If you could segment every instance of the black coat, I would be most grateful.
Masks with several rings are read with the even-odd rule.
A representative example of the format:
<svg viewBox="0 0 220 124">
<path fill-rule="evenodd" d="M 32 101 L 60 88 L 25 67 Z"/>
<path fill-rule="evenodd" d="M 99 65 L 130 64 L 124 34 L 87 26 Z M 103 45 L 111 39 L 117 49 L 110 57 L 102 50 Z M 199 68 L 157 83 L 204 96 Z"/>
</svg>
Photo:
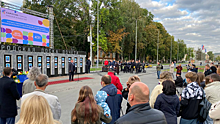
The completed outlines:
<svg viewBox="0 0 220 124">
<path fill-rule="evenodd" d="M 155 109 L 152 109 L 149 104 L 150 103 L 147 103 L 143 104 L 139 104 L 135 105 L 130 108 L 128 113 L 120 118 L 114 123 L 116 124 L 167 124 L 166 121 L 164 114 L 160 111 Z"/>
<path fill-rule="evenodd" d="M 0 117 L 3 118 L 15 117 L 17 114 L 17 107 L 16 100 L 19 100 L 20 98 L 20 96 L 18 92 L 16 84 L 13 79 L 12 79 L 8 77 L 5 76 L 0 79 Z"/>
<path fill-rule="evenodd" d="M 166 95 L 163 93 L 161 93 L 157 98 L 155 103 L 154 108 L 159 110 L 163 112 L 166 118 L 167 122 L 167 124 L 177 124 L 177 117 L 179 113 L 180 107 L 179 99 L 177 95 Z"/>
<path fill-rule="evenodd" d="M 177 78 L 175 81 L 176 88 L 177 87 L 183 87 L 183 78 L 180 76 L 175 77 Z"/>
<path fill-rule="evenodd" d="M 69 71 L 74 72 L 75 70 L 75 63 L 71 63 L 70 61 L 69 65 L 69 69 L 68 67 Z"/>
<path fill-rule="evenodd" d="M 208 69 L 204 72 L 205 76 L 212 74 L 212 71 L 209 69 Z"/>
<path fill-rule="evenodd" d="M 89 66 L 91 65 L 91 61 L 89 60 L 88 59 L 86 63 L 88 67 Z"/>
</svg>

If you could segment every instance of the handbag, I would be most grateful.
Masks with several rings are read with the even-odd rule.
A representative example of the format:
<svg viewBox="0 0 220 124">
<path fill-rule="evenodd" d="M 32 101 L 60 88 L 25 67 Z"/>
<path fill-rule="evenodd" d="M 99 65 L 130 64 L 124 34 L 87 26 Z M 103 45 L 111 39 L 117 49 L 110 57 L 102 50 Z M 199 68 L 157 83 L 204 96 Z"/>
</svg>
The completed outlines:
<svg viewBox="0 0 220 124">
<path fill-rule="evenodd" d="M 204 90 L 201 88 L 201 89 L 203 93 L 202 101 L 201 101 L 199 105 L 201 109 L 200 108 L 198 119 L 200 122 L 204 122 L 207 118 L 209 114 L 209 110 L 210 110 L 212 104 L 206 99 Z"/>
</svg>

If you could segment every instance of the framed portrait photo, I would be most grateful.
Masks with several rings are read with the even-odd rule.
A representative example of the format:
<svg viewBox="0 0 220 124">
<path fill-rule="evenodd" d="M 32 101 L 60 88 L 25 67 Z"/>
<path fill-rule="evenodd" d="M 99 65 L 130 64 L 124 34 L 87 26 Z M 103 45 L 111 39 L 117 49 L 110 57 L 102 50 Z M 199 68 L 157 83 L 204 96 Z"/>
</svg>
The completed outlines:
<svg viewBox="0 0 220 124">
<path fill-rule="evenodd" d="M 38 62 L 42 62 L 42 57 L 38 57 Z"/>
<path fill-rule="evenodd" d="M 62 63 L 62 68 L 65 68 L 65 63 Z"/>
<path fill-rule="evenodd" d="M 10 63 L 6 63 L 6 67 L 10 67 Z"/>
<path fill-rule="evenodd" d="M 41 63 L 38 63 L 38 67 L 41 68 L 42 67 Z"/>
<path fill-rule="evenodd" d="M 55 68 L 57 68 L 57 63 L 55 63 Z"/>
<path fill-rule="evenodd" d="M 47 68 L 50 68 L 50 63 L 47 63 Z"/>
<path fill-rule="evenodd" d="M 5 56 L 5 62 L 10 62 L 10 56 Z"/>
<path fill-rule="evenodd" d="M 29 63 L 28 65 L 30 70 L 31 69 L 33 65 L 31 64 L 33 63 Z"/>
<path fill-rule="evenodd" d="M 29 56 L 28 58 L 28 62 L 33 62 L 33 57 Z"/>
<path fill-rule="evenodd" d="M 54 59 L 54 62 L 57 62 L 58 60 L 58 58 L 56 56 Z"/>
<path fill-rule="evenodd" d="M 69 62 L 71 62 L 71 58 L 68 58 Z"/>
<path fill-rule="evenodd" d="M 22 69 L 22 64 L 20 63 L 18 63 L 18 69 Z"/>
<path fill-rule="evenodd" d="M 47 62 L 50 62 L 50 57 L 47 57 Z"/>
<path fill-rule="evenodd" d="M 21 56 L 17 56 L 17 58 L 18 62 L 22 62 L 22 57 Z"/>
<path fill-rule="evenodd" d="M 65 62 L 65 58 L 62 58 L 62 62 Z"/>
</svg>

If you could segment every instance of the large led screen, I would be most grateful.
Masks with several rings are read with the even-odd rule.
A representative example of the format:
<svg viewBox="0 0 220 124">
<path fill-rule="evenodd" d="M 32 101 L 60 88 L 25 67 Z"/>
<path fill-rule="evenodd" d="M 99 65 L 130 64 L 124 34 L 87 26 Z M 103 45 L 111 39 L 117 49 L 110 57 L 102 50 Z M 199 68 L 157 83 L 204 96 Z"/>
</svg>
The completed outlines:
<svg viewBox="0 0 220 124">
<path fill-rule="evenodd" d="M 19 44 L 23 44 L 32 45 L 49 47 L 49 20 L 42 18 L 30 15 L 12 10 L 3 8 L 1 8 L 1 41 L 4 42 L 14 43 Z"/>
</svg>

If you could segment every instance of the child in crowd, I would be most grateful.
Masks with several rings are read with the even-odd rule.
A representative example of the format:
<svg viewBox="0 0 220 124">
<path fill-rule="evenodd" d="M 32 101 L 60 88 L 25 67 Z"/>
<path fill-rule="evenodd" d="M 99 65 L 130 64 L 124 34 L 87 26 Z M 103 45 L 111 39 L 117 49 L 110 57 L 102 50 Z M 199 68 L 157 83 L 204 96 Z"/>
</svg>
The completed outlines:
<svg viewBox="0 0 220 124">
<path fill-rule="evenodd" d="M 177 73 L 176 76 L 175 85 L 179 96 L 181 96 L 183 88 L 183 79 L 179 73 Z"/>
<path fill-rule="evenodd" d="M 110 109 L 107 103 L 106 104 L 107 94 L 105 91 L 98 91 L 95 97 L 95 99 L 98 105 L 102 107 L 104 111 L 104 115 L 109 118 L 110 118 Z M 103 121 L 102 124 L 105 124 Z"/>
</svg>

